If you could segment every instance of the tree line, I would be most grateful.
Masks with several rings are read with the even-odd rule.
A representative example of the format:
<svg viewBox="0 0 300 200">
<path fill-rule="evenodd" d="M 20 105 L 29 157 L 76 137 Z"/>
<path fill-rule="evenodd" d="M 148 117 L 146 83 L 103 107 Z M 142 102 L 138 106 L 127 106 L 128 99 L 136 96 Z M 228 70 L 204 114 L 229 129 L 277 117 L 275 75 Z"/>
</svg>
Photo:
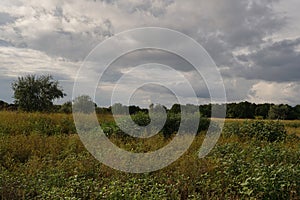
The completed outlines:
<svg viewBox="0 0 300 200">
<path fill-rule="evenodd" d="M 5 110 L 16 111 L 16 110 L 28 112 L 51 112 L 72 113 L 72 108 L 76 110 L 75 104 L 84 109 L 85 112 L 93 112 L 94 110 L 98 113 L 112 113 L 112 111 L 117 112 L 117 114 L 125 114 L 127 109 L 131 115 L 140 112 L 148 113 L 148 109 L 138 107 L 134 105 L 126 106 L 119 103 L 113 105 L 107 108 L 99 107 L 92 100 L 89 96 L 83 95 L 76 98 L 72 101 L 69 101 L 61 105 L 54 105 L 54 100 L 62 98 L 66 95 L 63 90 L 58 81 L 54 80 L 51 75 L 43 75 L 39 76 L 33 75 L 28 75 L 26 76 L 20 77 L 12 83 L 12 88 L 14 92 L 14 103 L 10 104 L 0 100 L 0 110 Z M 251 119 L 290 119 L 288 120 L 300 119 L 300 105 L 292 106 L 285 104 L 276 105 L 271 103 L 257 104 L 244 101 L 246 102 L 220 104 L 192 105 L 183 105 L 175 104 L 169 109 L 161 105 L 149 105 L 149 109 L 158 109 L 159 106 L 163 107 L 167 112 L 174 113 L 180 113 L 183 106 L 185 111 L 189 111 L 193 112 L 198 109 L 203 117 L 219 117 L 217 116 L 211 116 L 211 112 L 213 105 L 215 110 L 221 109 L 225 105 L 227 109 L 226 116 L 228 118 Z"/>
</svg>

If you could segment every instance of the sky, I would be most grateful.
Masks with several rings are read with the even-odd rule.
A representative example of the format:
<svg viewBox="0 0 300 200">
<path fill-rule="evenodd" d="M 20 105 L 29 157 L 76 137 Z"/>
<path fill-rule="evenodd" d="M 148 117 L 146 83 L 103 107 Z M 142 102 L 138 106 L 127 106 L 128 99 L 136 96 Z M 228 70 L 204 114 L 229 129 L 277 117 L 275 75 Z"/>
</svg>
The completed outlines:
<svg viewBox="0 0 300 200">
<path fill-rule="evenodd" d="M 174 30 L 183 33 L 198 42 L 207 52 L 213 60 L 222 77 L 228 102 L 250 101 L 257 103 L 269 102 L 274 103 L 286 103 L 292 105 L 300 104 L 300 23 L 299 0 L 188 0 L 184 1 L 174 0 L 61 0 L 0 0 L 0 99 L 12 103 L 13 92 L 10 84 L 19 77 L 29 74 L 50 74 L 59 81 L 67 95 L 64 99 L 55 103 L 62 103 L 72 99 L 73 86 L 79 70 L 82 65 L 86 64 L 86 58 L 92 50 L 104 41 L 130 29 L 146 27 L 160 27 Z M 167 88 L 175 85 L 183 102 L 187 103 L 191 102 L 191 94 L 186 90 L 186 86 L 179 81 L 181 74 L 190 82 L 200 103 L 210 103 L 210 93 L 203 77 L 198 76 L 189 62 L 178 56 L 171 53 L 157 50 L 142 50 L 129 53 L 122 56 L 111 64 L 110 68 L 106 70 L 96 93 L 97 105 L 109 106 L 112 102 L 111 97 L 115 84 L 119 84 L 119 93 L 116 98 L 115 102 L 123 100 L 134 79 L 134 85 L 139 87 L 132 95 L 131 104 L 138 104 L 145 106 L 151 102 L 166 104 L 170 104 L 177 100 L 175 95 Z M 184 44 L 171 43 L 168 39 L 158 41 L 168 46 L 175 45 L 189 52 L 188 46 L 183 48 Z M 144 78 L 162 80 L 161 85 L 153 84 L 143 85 Z M 177 73 L 164 69 L 161 65 L 171 66 Z M 128 72 L 132 72 L 130 80 L 125 78 L 118 82 Z M 144 66 L 134 70 L 139 64 Z M 127 42 L 135 43 L 134 38 Z M 146 63 L 160 63 L 150 65 Z"/>
</svg>

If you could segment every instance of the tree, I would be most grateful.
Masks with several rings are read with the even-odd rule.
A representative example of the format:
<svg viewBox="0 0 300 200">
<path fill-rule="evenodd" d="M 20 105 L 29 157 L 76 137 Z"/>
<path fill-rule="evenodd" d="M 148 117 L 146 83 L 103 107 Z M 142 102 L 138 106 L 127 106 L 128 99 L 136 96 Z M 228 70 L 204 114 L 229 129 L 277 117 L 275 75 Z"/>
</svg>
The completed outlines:
<svg viewBox="0 0 300 200">
<path fill-rule="evenodd" d="M 90 96 L 86 95 L 82 95 L 75 98 L 75 99 L 73 103 L 73 112 L 76 112 L 88 114 L 94 112 L 96 107 L 97 107 L 97 104 L 93 102 Z"/>
<path fill-rule="evenodd" d="M 111 106 L 112 112 L 113 114 L 120 115 L 126 114 L 126 112 L 129 108 L 127 106 L 123 105 L 120 103 L 116 103 Z"/>
<path fill-rule="evenodd" d="M 9 105 L 9 104 L 1 100 L 0 101 L 0 110 L 5 110 Z"/>
<path fill-rule="evenodd" d="M 211 114 L 212 104 L 208 104 L 206 105 L 200 105 L 199 107 L 201 115 L 201 116 L 209 118 L 211 117 Z"/>
<path fill-rule="evenodd" d="M 72 102 L 70 101 L 65 102 L 63 105 L 62 104 L 59 111 L 63 113 L 67 113 L 68 114 L 72 113 Z"/>
<path fill-rule="evenodd" d="M 129 106 L 129 114 L 132 115 L 137 113 L 141 111 L 141 108 L 138 106 L 133 105 Z"/>
<path fill-rule="evenodd" d="M 56 99 L 63 98 L 65 95 L 62 88 L 59 85 L 58 81 L 55 81 L 51 75 L 43 75 L 39 76 L 33 75 L 29 75 L 22 77 L 18 77 L 18 79 L 12 83 L 12 88 L 14 91 L 15 104 L 17 104 L 19 109 L 25 111 L 29 112 L 34 111 L 50 111 L 53 106 L 53 101 Z"/>
<path fill-rule="evenodd" d="M 296 119 L 300 119 L 300 105 L 296 105 L 293 109 L 295 113 L 295 117 Z"/>
<path fill-rule="evenodd" d="M 264 104 L 258 104 L 255 109 L 255 116 L 258 117 L 263 117 L 261 118 L 266 119 L 268 116 L 269 111 L 271 106 L 271 104 L 266 103 Z"/>
<path fill-rule="evenodd" d="M 236 117 L 243 119 L 247 118 L 249 119 L 254 118 L 255 111 L 255 107 L 254 104 L 253 104 L 249 102 L 245 101 L 246 102 L 239 102 L 241 103 L 237 104 L 236 110 L 237 109 L 238 116 Z"/>
<path fill-rule="evenodd" d="M 172 113 L 180 113 L 181 112 L 181 108 L 180 104 L 173 104 L 169 112 Z"/>
<path fill-rule="evenodd" d="M 269 112 L 268 117 L 271 119 L 281 119 L 283 120 L 287 118 L 289 111 L 289 107 L 290 106 L 281 104 L 279 105 L 275 105 L 271 106 Z"/>
</svg>

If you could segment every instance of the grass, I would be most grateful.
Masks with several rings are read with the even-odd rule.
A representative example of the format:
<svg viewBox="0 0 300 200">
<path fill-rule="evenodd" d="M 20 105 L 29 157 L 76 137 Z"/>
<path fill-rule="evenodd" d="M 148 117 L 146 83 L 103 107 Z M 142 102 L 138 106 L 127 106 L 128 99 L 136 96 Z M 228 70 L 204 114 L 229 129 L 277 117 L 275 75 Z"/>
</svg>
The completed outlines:
<svg viewBox="0 0 300 200">
<path fill-rule="evenodd" d="M 169 166 L 158 171 L 144 174 L 129 174 L 112 169 L 100 163 L 85 149 L 78 136 L 72 131 L 71 115 L 57 114 L 42 114 L 36 113 L 32 114 L 20 113 L 0 112 L 0 152 L 0 199 L 300 199 L 300 141 L 297 136 L 291 135 L 281 142 L 270 142 L 253 138 L 245 139 L 235 135 L 227 136 L 223 135 L 209 155 L 202 159 L 198 159 L 198 151 L 204 139 L 205 131 L 198 135 L 189 149 L 183 156 Z M 130 151 L 141 152 L 158 149 L 168 143 L 172 138 L 167 139 L 160 134 L 148 140 L 137 140 L 133 138 L 113 136 L 109 139 L 122 148 Z M 283 121 L 287 130 L 291 128 L 298 130 L 297 125 L 300 121 Z M 112 123 L 111 116 L 100 116 L 102 123 Z M 242 124 L 242 120 L 227 120 L 228 123 L 238 122 Z M 64 132 L 60 127 L 66 127 Z M 55 134 L 49 133 L 56 130 Z M 46 134 L 41 131 L 46 130 Z"/>
<path fill-rule="evenodd" d="M 290 134 L 294 134 L 300 137 L 300 120 L 287 120 L 283 122 L 285 126 L 288 133 Z"/>
</svg>

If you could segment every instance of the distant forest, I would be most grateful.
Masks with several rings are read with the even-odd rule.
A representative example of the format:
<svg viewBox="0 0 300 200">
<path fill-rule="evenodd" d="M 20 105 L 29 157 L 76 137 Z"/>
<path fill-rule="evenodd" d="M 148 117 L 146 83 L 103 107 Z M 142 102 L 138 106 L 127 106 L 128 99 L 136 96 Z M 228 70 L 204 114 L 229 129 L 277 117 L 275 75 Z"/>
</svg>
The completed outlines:
<svg viewBox="0 0 300 200">
<path fill-rule="evenodd" d="M 217 104 L 213 104 L 217 108 L 226 105 L 227 110 L 226 114 L 226 118 L 245 119 L 272 119 L 291 120 L 300 119 L 300 105 L 292 106 L 285 104 L 280 104 L 278 105 L 270 103 L 259 104 L 251 103 L 246 101 L 244 102 L 237 103 Z M 112 114 L 112 107 L 115 107 L 119 114 L 125 113 L 125 110 L 129 108 L 129 114 L 135 114 L 139 112 L 148 112 L 148 109 L 138 107 L 133 105 L 129 106 L 126 106 L 118 103 L 106 108 L 104 107 L 99 107 L 95 104 L 96 113 L 101 114 Z M 194 110 L 198 106 L 200 111 L 201 116 L 209 118 L 211 117 L 211 110 L 212 104 L 208 104 L 199 106 L 189 104 L 187 105 L 183 105 L 185 108 L 185 110 Z M 72 113 L 72 102 L 67 102 L 62 105 L 53 105 L 53 109 L 47 112 L 62 113 Z M 0 111 L 18 111 L 18 106 L 14 104 L 10 104 L 0 100 Z M 173 113 L 181 113 L 181 105 L 175 103 L 170 109 L 164 107 L 168 112 Z M 218 117 L 217 115 L 213 117 Z"/>
</svg>

